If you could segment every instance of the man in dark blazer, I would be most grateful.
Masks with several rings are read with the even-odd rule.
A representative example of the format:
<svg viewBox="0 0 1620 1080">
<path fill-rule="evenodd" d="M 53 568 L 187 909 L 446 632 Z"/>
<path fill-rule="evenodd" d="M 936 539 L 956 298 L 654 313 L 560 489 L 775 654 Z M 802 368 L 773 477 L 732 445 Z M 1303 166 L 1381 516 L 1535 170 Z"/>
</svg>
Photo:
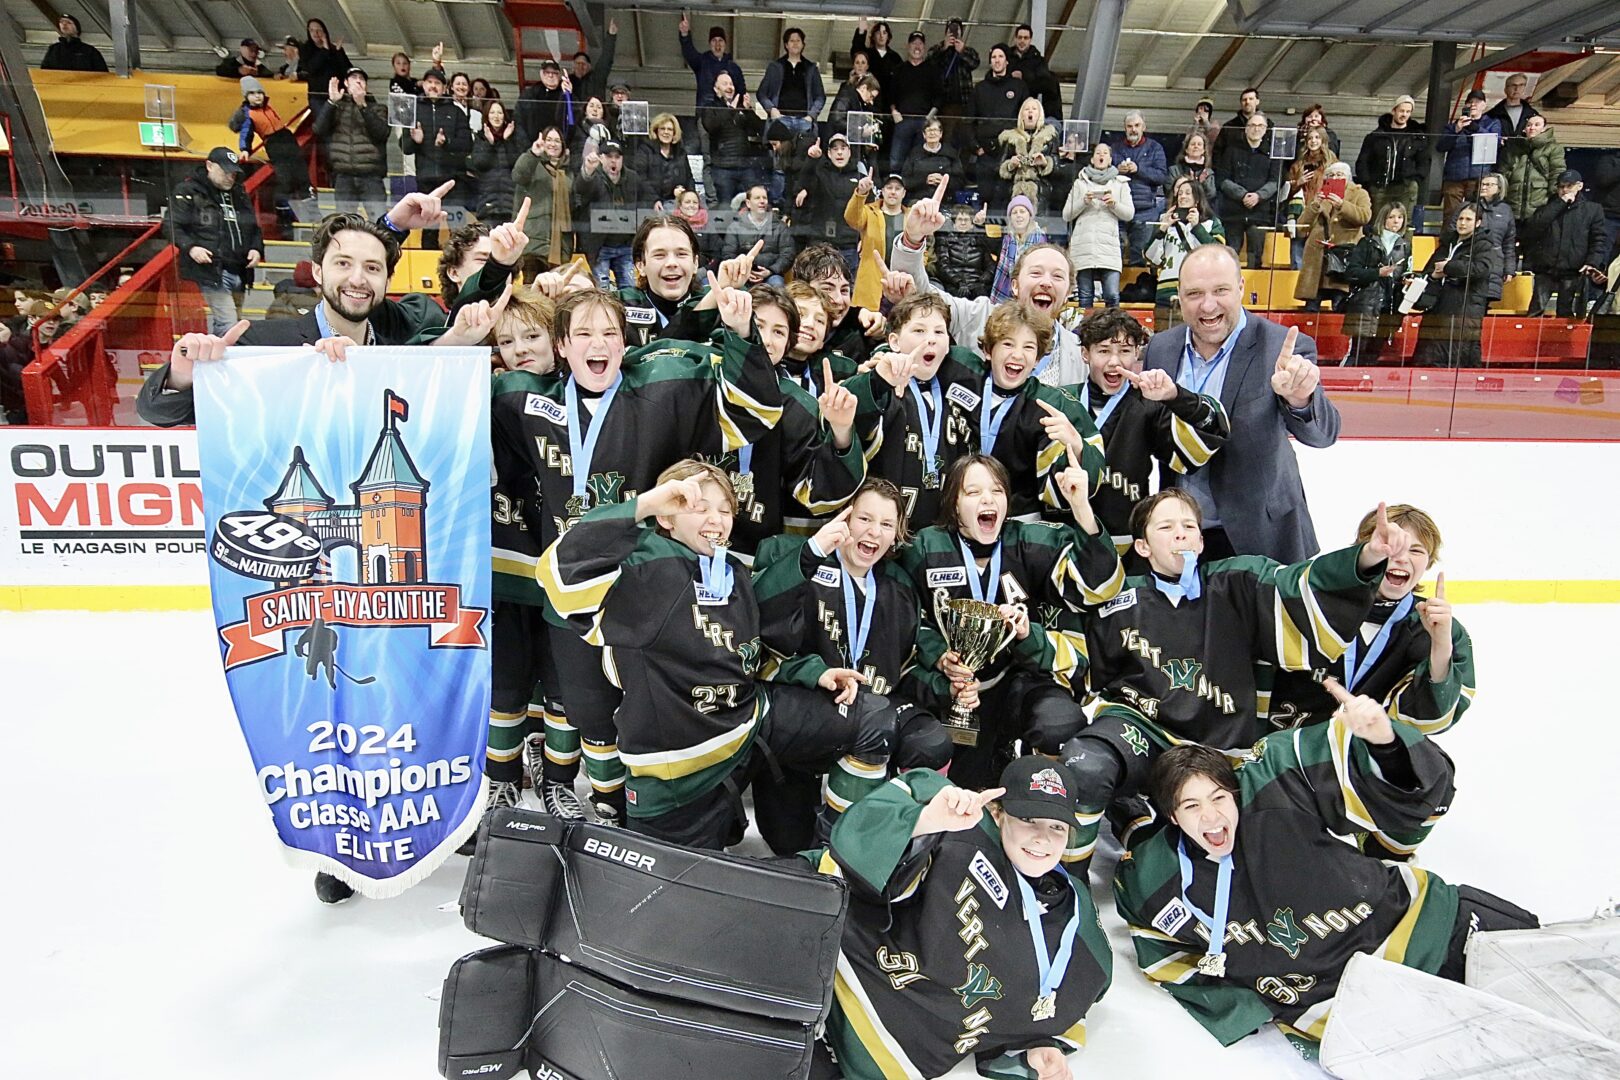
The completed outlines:
<svg viewBox="0 0 1620 1080">
<path fill-rule="evenodd" d="M 1231 420 L 1231 436 L 1222 449 L 1198 472 L 1175 478 L 1176 484 L 1195 493 L 1205 518 L 1205 558 L 1214 559 L 1233 554 L 1261 554 L 1289 564 L 1316 555 L 1318 544 L 1289 435 L 1312 447 L 1330 447 L 1339 435 L 1340 417 L 1319 384 L 1314 340 L 1243 309 L 1244 280 L 1237 253 L 1224 245 L 1205 245 L 1189 254 L 1182 265 L 1178 287 L 1185 326 L 1156 334 L 1148 345 L 1144 368 L 1168 371 L 1180 386 L 1218 396 Z"/>
</svg>

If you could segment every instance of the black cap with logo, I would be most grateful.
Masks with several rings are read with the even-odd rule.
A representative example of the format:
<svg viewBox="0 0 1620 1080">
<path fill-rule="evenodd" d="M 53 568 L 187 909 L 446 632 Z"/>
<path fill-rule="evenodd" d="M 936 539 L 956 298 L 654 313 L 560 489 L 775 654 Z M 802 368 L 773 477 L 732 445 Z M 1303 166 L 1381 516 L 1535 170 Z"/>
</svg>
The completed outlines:
<svg viewBox="0 0 1620 1080">
<path fill-rule="evenodd" d="M 1078 781 L 1074 773 L 1063 763 L 1037 755 L 1028 755 L 1015 760 L 1003 771 L 998 785 L 1006 790 L 999 800 L 1003 811 L 1012 816 L 1027 820 L 1050 819 L 1073 823 L 1077 808 Z"/>
</svg>

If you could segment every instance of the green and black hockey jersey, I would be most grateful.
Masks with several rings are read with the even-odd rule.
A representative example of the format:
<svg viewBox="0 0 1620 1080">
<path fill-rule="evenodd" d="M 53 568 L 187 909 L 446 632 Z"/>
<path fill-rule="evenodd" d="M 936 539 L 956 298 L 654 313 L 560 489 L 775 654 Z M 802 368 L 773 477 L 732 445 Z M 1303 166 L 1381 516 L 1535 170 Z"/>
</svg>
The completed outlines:
<svg viewBox="0 0 1620 1080">
<path fill-rule="evenodd" d="M 758 611 L 747 566 L 728 554 L 733 583 L 729 596 L 719 597 L 700 587 L 700 559 L 694 551 L 635 519 L 635 503 L 616 503 L 592 509 L 544 552 L 538 575 L 555 610 L 590 643 L 601 647 L 604 670 L 625 695 L 616 715 L 619 754 L 627 769 L 627 812 L 634 817 L 660 816 L 713 790 L 746 758 L 769 703 L 754 682 L 761 656 Z"/>
<path fill-rule="evenodd" d="M 1110 708 L 1125 710 L 1164 746 L 1193 741 L 1226 750 L 1251 746 L 1267 730 L 1257 715 L 1256 661 L 1264 661 L 1286 670 L 1307 670 L 1338 658 L 1368 611 L 1383 564 L 1363 573 L 1357 567 L 1360 545 L 1287 566 L 1260 556 L 1242 556 L 1198 565 L 1200 598 L 1172 600 L 1150 577 L 1131 577 L 1117 596 L 1090 612 L 1086 620 L 1090 689 Z"/>
<path fill-rule="evenodd" d="M 627 346 L 638 347 L 662 340 L 691 341 L 707 341 L 719 326 L 718 309 L 696 310 L 695 305 L 708 294 L 708 286 L 695 277 L 686 295 L 677 302 L 670 302 L 638 286 L 626 286 L 618 290 L 618 295 L 625 307 Z"/>
<path fill-rule="evenodd" d="M 916 587 L 894 559 L 885 559 L 871 570 L 876 593 L 864 650 L 859 658 L 849 656 L 852 638 L 846 609 L 845 580 L 848 575 L 837 553 L 818 554 L 807 537 L 780 536 L 763 543 L 756 558 L 754 588 L 760 608 L 762 642 L 766 649 L 765 676 L 774 681 L 814 688 L 828 668 L 851 667 L 867 676 L 870 693 L 892 696 L 907 675 L 919 680 L 931 701 L 948 699 L 949 684 L 939 672 L 916 665 L 916 648 L 921 612 Z M 863 579 L 851 578 L 851 597 L 859 613 L 865 612 L 866 593 Z"/>
<path fill-rule="evenodd" d="M 619 387 L 603 418 L 582 495 L 575 492 L 574 448 L 571 444 L 567 400 L 568 376 L 510 372 L 495 381 L 491 412 L 496 481 L 512 499 L 523 499 L 531 533 L 539 526 L 538 549 L 543 550 L 593 506 L 630 500 L 653 485 L 663 469 L 710 446 L 732 450 L 761 439 L 781 419 L 781 386 L 762 346 L 725 331 L 720 347 L 696 342 L 661 341 L 625 355 Z M 604 399 L 581 395 L 581 407 L 593 414 Z M 582 430 L 590 418 L 580 417 Z"/>
<path fill-rule="evenodd" d="M 1177 397 L 1169 402 L 1149 401 L 1129 382 L 1113 397 L 1105 396 L 1089 379 L 1077 392 L 1092 418 L 1105 417 L 1099 425 L 1105 459 L 1100 485 L 1092 501 L 1093 509 L 1122 553 L 1131 545 L 1130 514 L 1135 504 L 1149 494 L 1155 460 L 1180 476 L 1203 466 L 1225 442 L 1231 426 L 1219 399 L 1180 388 Z"/>
<path fill-rule="evenodd" d="M 1394 724 L 1397 742 L 1377 748 L 1352 735 L 1340 716 L 1327 723 L 1267 736 L 1237 773 L 1239 813 L 1224 941 L 1225 975 L 1203 974 L 1196 965 L 1207 950 L 1211 932 L 1191 907 L 1212 913 L 1218 865 L 1167 819 L 1134 831 L 1114 877 L 1115 903 L 1130 929 L 1140 967 L 1225 1046 L 1274 1021 L 1308 1053 L 1322 1036 L 1344 966 L 1353 953 L 1365 953 L 1435 974 L 1445 959 L 1458 910 L 1457 889 L 1427 870 L 1366 856 L 1338 837 L 1363 829 L 1400 843 L 1421 837 L 1425 824 L 1446 812 L 1453 795 L 1453 765 L 1444 753 L 1414 728 Z M 1183 894 L 1180 849 L 1185 843 L 1192 881 Z"/>
<path fill-rule="evenodd" d="M 544 606 L 544 594 L 535 578 L 535 572 L 542 549 L 542 510 L 538 493 L 532 485 L 515 493 L 501 478 L 525 475 L 527 468 L 499 438 L 493 440 L 494 458 L 491 493 L 491 532 L 493 563 L 492 585 L 494 597 L 498 600 L 538 606 Z M 515 372 L 498 372 L 493 377 L 492 392 L 497 399 L 503 392 L 502 381 Z"/>
<path fill-rule="evenodd" d="M 1061 867 L 1029 885 L 1037 903 L 1047 951 L 1053 953 L 1071 916 L 1078 919 L 1070 964 L 1056 992 L 1055 1015 L 1040 1021 L 1032 1016 L 1040 993 L 1039 972 L 1016 870 L 1004 853 L 999 831 L 988 813 L 976 829 L 911 837 L 924 805 L 949 782 L 931 770 L 913 770 L 893 779 L 851 806 L 832 830 L 830 847 L 820 854 L 820 868 L 851 883 L 851 903 L 835 977 L 833 1008 L 826 1031 L 848 1080 L 912 1080 L 943 1075 L 970 1053 L 984 1077 L 1032 1077 L 1021 1053 L 1045 1045 L 1072 1052 L 1085 1044 L 1085 1014 L 1110 986 L 1113 957 L 1086 887 L 1073 888 Z"/>
<path fill-rule="evenodd" d="M 935 622 L 933 606 L 937 592 L 950 599 L 976 599 L 970 576 L 978 580 L 983 598 L 990 603 L 1027 605 L 1031 624 L 1029 637 L 1013 643 L 978 674 L 981 685 L 991 686 L 1012 663 L 1048 672 L 1061 685 L 1072 688 L 1088 662 L 1085 636 L 1071 615 L 1085 607 L 1103 603 L 1115 596 L 1125 579 L 1116 553 L 1106 533 L 1092 536 L 1073 526 L 1056 523 L 1007 521 L 1000 535 L 1000 570 L 991 581 L 991 562 L 981 571 L 958 532 L 934 526 L 923 530 L 900 552 L 900 562 L 918 590 L 924 606 L 924 620 L 918 636 L 918 662 L 933 670 L 948 647 Z"/>
</svg>

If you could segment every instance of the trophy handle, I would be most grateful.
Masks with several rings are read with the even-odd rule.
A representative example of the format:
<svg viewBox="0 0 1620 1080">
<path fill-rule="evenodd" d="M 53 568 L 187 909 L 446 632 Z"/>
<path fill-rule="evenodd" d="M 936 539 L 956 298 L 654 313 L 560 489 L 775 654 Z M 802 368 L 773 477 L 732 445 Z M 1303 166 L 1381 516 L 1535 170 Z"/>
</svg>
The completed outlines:
<svg viewBox="0 0 1620 1080">
<path fill-rule="evenodd" d="M 1016 631 L 1009 623 L 1005 628 L 1003 636 L 992 652 L 991 657 L 999 654 L 1015 636 Z M 1027 617 L 1027 606 L 1021 602 L 1012 606 Z"/>
<path fill-rule="evenodd" d="M 943 587 L 937 587 L 933 594 L 933 611 L 936 621 L 936 628 L 946 640 L 947 648 L 952 648 L 947 631 L 947 622 L 945 618 L 945 604 L 949 602 L 950 596 L 948 590 Z"/>
</svg>

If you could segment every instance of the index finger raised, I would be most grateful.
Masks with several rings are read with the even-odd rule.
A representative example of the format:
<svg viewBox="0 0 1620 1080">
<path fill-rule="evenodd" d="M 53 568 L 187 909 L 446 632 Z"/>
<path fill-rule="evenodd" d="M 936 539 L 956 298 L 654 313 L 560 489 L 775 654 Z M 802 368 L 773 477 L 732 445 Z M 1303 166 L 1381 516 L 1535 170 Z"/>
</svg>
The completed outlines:
<svg viewBox="0 0 1620 1080">
<path fill-rule="evenodd" d="M 520 228 L 526 223 L 529 217 L 531 204 L 531 197 L 526 195 L 515 217 L 513 223 Z"/>
<path fill-rule="evenodd" d="M 1440 571 L 1437 575 L 1434 596 L 1435 599 L 1445 600 L 1445 576 L 1444 571 Z"/>
<path fill-rule="evenodd" d="M 1060 418 L 1066 419 L 1062 412 L 1043 400 L 1036 399 L 1037 405 L 1049 415 Z"/>
<path fill-rule="evenodd" d="M 253 324 L 244 318 L 231 327 L 222 337 L 223 344 L 227 347 L 234 345 Z"/>
<path fill-rule="evenodd" d="M 563 271 L 559 284 L 566 285 L 582 267 L 584 264 L 580 261 L 576 259 L 569 262 Z M 713 276 L 711 272 L 710 277 L 711 288 L 713 283 Z"/>
<path fill-rule="evenodd" d="M 984 790 L 976 794 L 975 800 L 981 807 L 1005 795 L 1007 789 L 1003 787 L 997 787 Z"/>
<path fill-rule="evenodd" d="M 762 237 L 755 242 L 746 254 L 746 257 L 751 263 L 758 258 L 762 251 L 766 239 Z"/>
<path fill-rule="evenodd" d="M 833 375 L 830 363 L 830 358 L 823 356 L 822 361 L 823 383 L 825 389 L 829 390 L 837 385 Z"/>
<path fill-rule="evenodd" d="M 941 178 L 932 197 L 936 205 L 942 206 L 945 193 L 949 183 L 949 174 L 944 174 Z"/>
<path fill-rule="evenodd" d="M 1285 359 L 1294 355 L 1297 339 L 1299 335 L 1299 328 L 1295 326 L 1290 326 L 1285 336 L 1278 359 L 1279 367 Z"/>
<path fill-rule="evenodd" d="M 456 181 L 453 179 L 447 181 L 429 193 L 429 196 L 436 199 L 441 198 L 451 190 L 455 185 Z"/>
<path fill-rule="evenodd" d="M 1323 679 L 1322 686 L 1340 705 L 1348 705 L 1354 700 L 1354 696 L 1336 679 L 1330 677 Z"/>
</svg>

